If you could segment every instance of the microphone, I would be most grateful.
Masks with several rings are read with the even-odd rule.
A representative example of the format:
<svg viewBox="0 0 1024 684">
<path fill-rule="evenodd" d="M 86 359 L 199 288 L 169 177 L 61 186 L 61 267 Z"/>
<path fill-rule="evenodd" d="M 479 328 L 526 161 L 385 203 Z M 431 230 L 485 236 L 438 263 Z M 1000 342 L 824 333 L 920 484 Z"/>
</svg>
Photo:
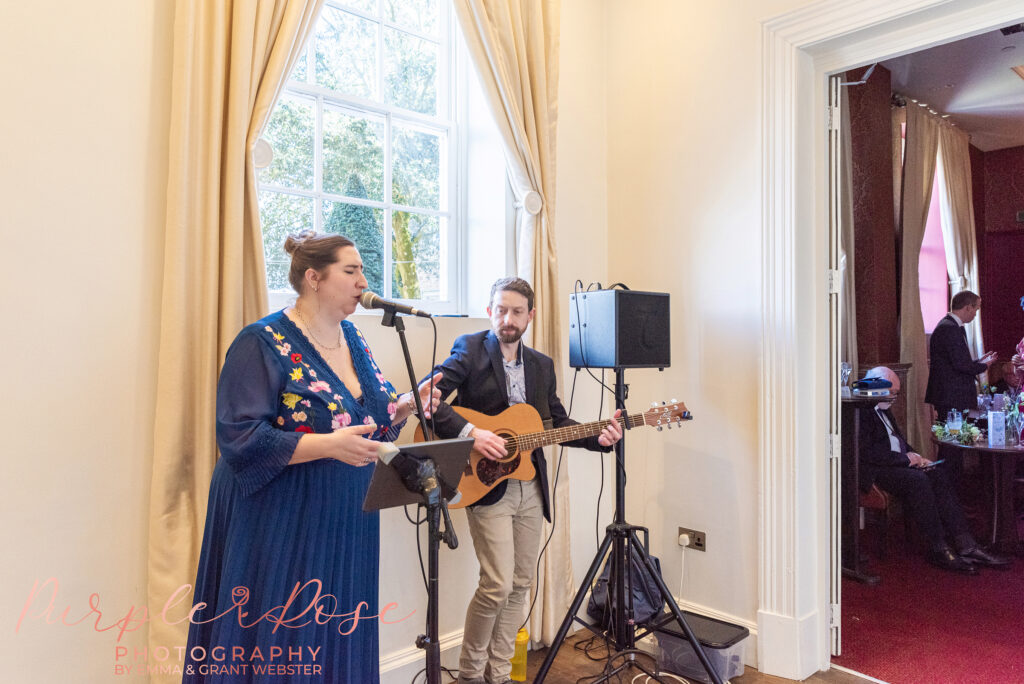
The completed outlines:
<svg viewBox="0 0 1024 684">
<path fill-rule="evenodd" d="M 381 309 L 404 314 L 425 317 L 433 317 L 429 313 L 414 308 L 408 305 L 383 299 L 373 291 L 365 290 L 360 298 L 360 304 L 367 309 Z"/>
<path fill-rule="evenodd" d="M 412 456 L 400 452 L 397 448 L 391 444 L 391 448 L 379 449 L 380 460 L 387 465 L 391 466 L 400 477 L 403 483 L 408 490 L 422 495 L 428 504 L 435 505 L 439 502 L 442 493 L 438 481 L 442 479 L 432 459 Z M 457 503 L 461 498 L 461 492 L 457 492 L 449 503 Z"/>
</svg>

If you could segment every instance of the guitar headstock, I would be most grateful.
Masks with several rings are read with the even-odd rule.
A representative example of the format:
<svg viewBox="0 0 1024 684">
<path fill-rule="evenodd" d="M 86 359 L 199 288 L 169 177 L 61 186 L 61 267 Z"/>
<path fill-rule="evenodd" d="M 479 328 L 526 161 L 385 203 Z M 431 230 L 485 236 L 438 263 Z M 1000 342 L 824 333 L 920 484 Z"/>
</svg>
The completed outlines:
<svg viewBox="0 0 1024 684">
<path fill-rule="evenodd" d="M 671 429 L 672 425 L 681 426 L 682 421 L 692 420 L 692 416 L 683 402 L 673 399 L 669 402 L 652 402 L 652 407 L 644 412 L 644 424 L 655 428 L 660 431 L 665 427 Z"/>
</svg>

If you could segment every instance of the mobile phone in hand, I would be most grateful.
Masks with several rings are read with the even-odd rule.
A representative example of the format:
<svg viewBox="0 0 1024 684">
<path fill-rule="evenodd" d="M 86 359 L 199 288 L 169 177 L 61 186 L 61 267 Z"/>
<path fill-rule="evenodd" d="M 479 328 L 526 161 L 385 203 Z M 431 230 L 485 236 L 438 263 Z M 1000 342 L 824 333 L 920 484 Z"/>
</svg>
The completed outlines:
<svg viewBox="0 0 1024 684">
<path fill-rule="evenodd" d="M 927 464 L 923 464 L 916 467 L 922 470 L 930 470 L 934 468 L 945 461 L 941 459 Z"/>
</svg>

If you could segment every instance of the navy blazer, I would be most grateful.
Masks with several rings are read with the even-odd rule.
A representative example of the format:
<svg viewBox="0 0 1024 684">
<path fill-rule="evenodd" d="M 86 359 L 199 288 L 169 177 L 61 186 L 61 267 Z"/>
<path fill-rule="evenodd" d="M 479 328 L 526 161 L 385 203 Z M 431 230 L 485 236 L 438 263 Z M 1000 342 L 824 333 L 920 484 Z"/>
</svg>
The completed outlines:
<svg viewBox="0 0 1024 684">
<path fill-rule="evenodd" d="M 449 358 L 437 367 L 445 374 L 438 386 L 444 401 L 456 390 L 457 394 L 450 406 L 443 401 L 434 413 L 434 428 L 441 438 L 456 438 L 468 421 L 453 411 L 451 406 L 460 406 L 489 415 L 495 415 L 509 407 L 506 381 L 500 344 L 493 332 L 489 330 L 461 336 L 455 340 Z M 569 418 L 556 392 L 556 376 L 552 358 L 522 344 L 522 360 L 524 367 L 526 403 L 536 408 L 546 427 L 560 428 L 578 422 Z M 550 506 L 546 462 L 543 449 L 533 451 L 532 459 L 539 476 L 543 498 L 544 515 L 550 521 Z M 505 479 L 473 505 L 490 505 L 501 499 L 508 487 Z M 596 436 L 564 443 L 568 446 L 581 447 L 596 451 L 611 451 L 610 447 L 601 447 Z"/>
<path fill-rule="evenodd" d="M 877 414 L 874 408 L 861 409 L 859 439 L 859 484 L 862 491 L 866 492 L 870 490 L 879 469 L 894 467 L 909 467 L 910 461 L 906 453 L 893 451 L 888 432 L 882 420 Z M 902 441 L 907 451 L 916 451 L 907 442 L 891 411 L 885 408 L 884 412 L 893 428 L 895 433 Z"/>
<path fill-rule="evenodd" d="M 965 331 L 951 315 L 947 314 L 938 324 L 931 336 L 929 344 L 929 377 L 925 397 L 925 401 L 941 409 L 956 408 L 962 410 L 973 408 L 976 404 L 976 376 L 987 369 L 986 365 L 972 359 L 967 342 Z"/>
</svg>

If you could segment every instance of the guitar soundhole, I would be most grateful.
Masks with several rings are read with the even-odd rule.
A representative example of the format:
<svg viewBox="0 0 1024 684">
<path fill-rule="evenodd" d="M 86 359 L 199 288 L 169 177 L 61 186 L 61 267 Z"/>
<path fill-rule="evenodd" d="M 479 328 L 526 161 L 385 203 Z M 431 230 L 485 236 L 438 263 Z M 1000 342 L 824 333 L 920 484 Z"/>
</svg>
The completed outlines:
<svg viewBox="0 0 1024 684">
<path fill-rule="evenodd" d="M 485 485 L 489 487 L 504 477 L 514 472 L 518 467 L 522 458 L 512 445 L 507 450 L 507 458 L 511 460 L 496 461 L 486 458 L 481 458 L 477 463 L 476 467 L 478 479 Z M 514 435 L 498 432 L 499 436 L 506 440 L 512 439 Z"/>
</svg>

